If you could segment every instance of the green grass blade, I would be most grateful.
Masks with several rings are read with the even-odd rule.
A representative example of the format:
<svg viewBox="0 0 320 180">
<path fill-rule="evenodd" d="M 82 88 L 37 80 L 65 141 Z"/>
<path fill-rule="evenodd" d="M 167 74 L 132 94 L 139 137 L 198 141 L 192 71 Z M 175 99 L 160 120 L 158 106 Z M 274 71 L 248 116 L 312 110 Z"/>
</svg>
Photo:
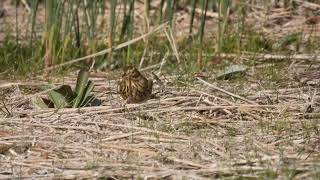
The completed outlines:
<svg viewBox="0 0 320 180">
<path fill-rule="evenodd" d="M 53 103 L 55 107 L 56 108 L 61 109 L 59 108 L 63 108 L 69 105 L 68 104 L 68 103 L 65 97 L 61 94 L 60 93 L 53 90 L 51 91 L 49 91 L 48 94 L 50 99 Z"/>
<path fill-rule="evenodd" d="M 158 23 L 161 24 L 162 23 L 163 17 L 163 9 L 165 1 L 166 0 L 161 0 L 160 4 L 159 13 L 158 18 L 159 16 Z"/>
<path fill-rule="evenodd" d="M 133 38 L 134 28 L 134 12 L 135 4 L 135 0 L 131 0 L 129 12 L 130 16 L 130 23 L 129 23 L 130 25 L 128 29 L 129 29 L 128 32 L 128 39 L 132 40 L 131 39 Z M 131 45 L 129 45 L 127 50 L 127 54 L 126 61 L 127 64 L 131 62 L 132 58 L 131 59 L 132 53 Z"/>
<path fill-rule="evenodd" d="M 33 46 L 33 38 L 35 30 L 36 20 L 36 16 L 38 11 L 39 1 L 40 0 L 35 0 L 31 2 L 31 27 L 30 42 L 30 46 Z"/>
<path fill-rule="evenodd" d="M 54 91 L 62 95 L 66 100 L 68 104 L 68 105 L 72 105 L 71 104 L 73 101 L 76 95 L 72 90 L 73 89 L 69 86 L 71 85 L 63 85 L 57 89 L 53 90 Z"/>
<path fill-rule="evenodd" d="M 85 89 L 83 93 L 82 101 L 81 102 L 80 107 L 86 106 L 90 101 L 91 100 L 93 100 L 93 98 L 90 98 L 90 95 L 94 87 L 94 86 L 93 82 L 89 80 Z"/>
<path fill-rule="evenodd" d="M 175 1 L 171 0 L 167 0 L 167 7 L 166 11 L 167 19 L 169 22 L 170 27 L 172 28 L 173 24 L 174 10 L 175 10 L 174 5 L 175 5 Z"/>
<path fill-rule="evenodd" d="M 81 105 L 81 100 L 83 99 L 83 95 L 87 85 L 89 77 L 89 72 L 86 70 L 82 69 L 78 74 L 76 87 L 75 89 L 76 97 L 74 101 L 73 106 L 74 108 L 79 107 L 80 103 Z"/>
<path fill-rule="evenodd" d="M 120 41 L 122 42 L 127 31 L 127 28 L 129 24 L 128 24 L 130 21 L 130 15 L 129 17 L 127 10 L 128 12 L 127 8 L 129 5 L 130 7 L 129 2 L 128 0 L 123 0 L 123 17 L 121 30 L 120 37 Z"/>
<path fill-rule="evenodd" d="M 48 108 L 47 104 L 45 103 L 41 97 L 37 96 L 31 98 L 31 102 L 33 105 L 34 106 L 39 109 L 43 109 Z"/>
<path fill-rule="evenodd" d="M 196 7 L 198 1 L 196 0 L 192 0 L 192 8 L 190 21 L 189 32 L 189 36 L 193 35 L 192 34 L 192 32 L 194 20 Z"/>
<path fill-rule="evenodd" d="M 200 36 L 200 45 L 202 45 L 203 41 L 204 32 L 205 28 L 205 24 L 207 12 L 208 6 L 208 0 L 204 0 L 202 4 L 201 22 L 200 29 L 199 28 Z"/>
<path fill-rule="evenodd" d="M 113 61 L 113 52 L 112 48 L 113 50 L 114 40 L 114 32 L 116 28 L 116 23 L 115 25 L 116 19 L 116 12 L 117 0 L 110 0 L 110 10 L 109 19 L 110 17 L 109 21 L 110 23 L 109 32 L 109 37 L 108 44 L 111 49 L 111 51 L 108 55 L 107 61 L 108 59 L 110 63 L 111 62 Z M 105 62 L 105 64 L 103 66 L 107 64 Z"/>
<path fill-rule="evenodd" d="M 200 48 L 198 54 L 197 64 L 201 67 L 203 66 L 202 54 L 203 42 L 204 33 L 205 27 L 206 16 L 208 7 L 208 0 L 204 0 L 202 4 L 202 13 L 200 29 L 199 28 L 200 34 Z"/>
</svg>

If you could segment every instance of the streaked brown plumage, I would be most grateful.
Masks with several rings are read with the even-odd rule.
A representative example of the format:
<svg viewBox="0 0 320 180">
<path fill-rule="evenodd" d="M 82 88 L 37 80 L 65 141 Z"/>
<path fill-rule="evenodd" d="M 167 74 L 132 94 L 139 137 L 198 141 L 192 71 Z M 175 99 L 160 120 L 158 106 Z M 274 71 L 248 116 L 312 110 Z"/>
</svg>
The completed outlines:
<svg viewBox="0 0 320 180">
<path fill-rule="evenodd" d="M 152 80 L 149 80 L 144 77 L 135 67 L 131 66 L 124 67 L 124 71 L 118 84 L 118 92 L 121 96 L 123 99 L 127 100 L 127 103 L 139 103 L 145 101 L 149 99 L 152 93 L 152 88 L 153 84 Z"/>
</svg>

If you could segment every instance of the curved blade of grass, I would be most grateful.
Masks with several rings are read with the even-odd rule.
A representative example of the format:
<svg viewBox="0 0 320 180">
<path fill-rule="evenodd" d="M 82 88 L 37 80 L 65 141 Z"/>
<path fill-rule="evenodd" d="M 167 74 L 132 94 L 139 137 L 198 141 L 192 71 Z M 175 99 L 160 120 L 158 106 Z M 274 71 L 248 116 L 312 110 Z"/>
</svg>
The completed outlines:
<svg viewBox="0 0 320 180">
<path fill-rule="evenodd" d="M 53 90 L 54 91 L 60 94 L 65 97 L 66 100 L 69 105 L 71 104 L 74 99 L 76 95 L 72 90 L 71 86 L 69 85 L 63 85 L 57 89 Z"/>
<path fill-rule="evenodd" d="M 87 85 L 89 76 L 89 72 L 87 70 L 83 69 L 78 73 L 76 88 L 75 89 L 76 97 L 73 104 L 73 108 L 79 107 L 79 106 L 81 103 L 81 101 Z"/>
<path fill-rule="evenodd" d="M 68 103 L 65 97 L 61 94 L 60 93 L 53 90 L 51 91 L 49 91 L 48 94 L 50 99 L 53 103 L 56 109 L 57 107 L 58 109 L 66 107 L 68 104 Z"/>
<path fill-rule="evenodd" d="M 91 100 L 93 100 L 94 97 L 91 97 L 90 99 L 90 94 L 92 91 L 94 87 L 94 86 L 93 82 L 89 80 L 85 89 L 83 93 L 82 100 L 80 104 L 80 107 L 86 106 Z"/>
<path fill-rule="evenodd" d="M 31 98 L 31 102 L 35 107 L 39 109 L 43 109 L 48 108 L 47 104 L 45 103 L 41 97 L 37 96 Z"/>
</svg>

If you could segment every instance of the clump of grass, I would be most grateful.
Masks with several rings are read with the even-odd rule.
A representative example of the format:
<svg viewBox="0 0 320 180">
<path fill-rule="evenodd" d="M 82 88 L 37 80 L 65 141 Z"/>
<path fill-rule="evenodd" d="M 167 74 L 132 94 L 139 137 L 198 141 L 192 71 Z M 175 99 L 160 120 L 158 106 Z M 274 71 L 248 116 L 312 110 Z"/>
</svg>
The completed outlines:
<svg viewBox="0 0 320 180">
<path fill-rule="evenodd" d="M 259 179 L 276 179 L 278 176 L 278 172 L 273 171 L 275 170 L 270 169 L 266 169 L 266 170 L 261 172 L 260 174 L 259 172 Z"/>
<path fill-rule="evenodd" d="M 7 74 L 12 74 L 21 75 L 23 76 L 33 74 L 42 63 L 40 56 L 36 55 L 33 53 L 34 49 L 28 45 L 21 44 L 16 44 L 15 39 L 8 36 L 7 36 L 4 42 L 6 42 L 0 46 L 0 72 L 7 72 Z"/>
<path fill-rule="evenodd" d="M 286 62 L 273 62 L 275 63 L 271 63 L 269 66 L 265 66 L 260 69 L 256 75 L 257 75 L 257 79 L 260 79 L 261 81 L 261 85 L 263 86 L 267 89 L 273 89 L 282 87 L 289 84 L 287 84 L 290 78 L 287 73 L 287 71 L 283 71 L 283 69 L 287 67 L 287 66 Z"/>
<path fill-rule="evenodd" d="M 245 37 L 247 37 L 244 41 L 243 47 L 242 50 L 250 52 L 255 52 L 259 53 L 268 52 L 272 52 L 272 48 L 273 40 L 269 39 L 266 38 L 266 37 L 259 33 L 253 32 L 252 30 L 248 30 L 247 34 L 249 34 Z"/>
</svg>

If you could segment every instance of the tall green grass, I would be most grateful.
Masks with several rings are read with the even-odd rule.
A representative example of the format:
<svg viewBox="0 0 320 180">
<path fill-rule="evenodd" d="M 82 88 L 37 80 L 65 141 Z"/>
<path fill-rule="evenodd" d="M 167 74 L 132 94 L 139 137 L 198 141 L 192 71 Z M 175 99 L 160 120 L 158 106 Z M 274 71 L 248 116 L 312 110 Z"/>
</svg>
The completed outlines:
<svg viewBox="0 0 320 180">
<path fill-rule="evenodd" d="M 204 54 L 213 51 L 218 55 L 223 52 L 240 52 L 243 50 L 248 50 L 257 51 L 268 46 L 269 41 L 253 40 L 258 33 L 251 33 L 250 28 L 245 26 L 245 22 L 247 11 L 249 10 L 247 1 L 243 0 L 239 0 L 236 6 L 231 5 L 236 1 L 226 0 L 186 0 L 182 1 L 162 0 L 145 0 L 141 1 L 131 0 L 112 0 L 108 1 L 102 0 L 95 1 L 85 0 L 71 0 L 67 1 L 59 0 L 55 1 L 49 0 L 35 0 L 30 2 L 31 13 L 29 19 L 29 26 L 28 37 L 21 39 L 28 44 L 19 42 L 23 34 L 20 33 L 19 20 L 17 17 L 15 29 L 16 34 L 14 39 L 8 35 L 8 41 L 1 45 L 0 59 L 1 71 L 8 69 L 14 71 L 22 71 L 27 72 L 28 67 L 21 67 L 35 64 L 40 65 L 40 71 L 72 59 L 95 53 L 106 48 L 112 48 L 119 44 L 130 40 L 142 33 L 146 33 L 153 27 L 168 21 L 174 37 L 176 30 L 175 24 L 177 11 L 187 12 L 190 19 L 188 26 L 188 34 L 186 34 L 187 41 L 179 41 L 177 45 L 179 51 L 188 53 L 196 51 L 197 57 L 193 58 L 189 58 L 186 60 L 196 62 L 200 67 L 205 63 Z M 130 45 L 123 50 L 116 52 L 112 51 L 106 56 L 93 58 L 83 63 L 77 63 L 74 67 L 85 66 L 92 66 L 92 64 L 100 64 L 96 68 L 101 68 L 116 62 L 116 64 L 136 63 L 143 57 L 149 58 L 155 51 L 163 53 L 163 46 L 167 50 L 170 45 L 166 38 L 160 38 L 155 36 L 135 45 Z M 207 40 L 205 30 L 213 27 L 207 27 L 207 21 L 215 21 L 214 27 L 217 27 L 216 35 Z M 45 9 L 45 19 L 40 39 L 38 26 L 42 24 L 37 21 L 43 8 Z M 230 24 L 228 23 L 230 12 L 237 13 L 237 18 L 236 23 Z M 207 13 L 209 12 L 218 13 L 218 19 L 214 18 L 208 18 Z M 162 59 L 161 55 L 153 59 L 154 64 L 158 62 Z M 22 8 L 18 8 L 19 4 L 17 3 L 16 13 L 19 14 Z M 271 2 L 264 1 L 265 6 L 269 6 Z M 252 45 L 247 43 L 253 41 L 260 41 Z M 194 28 L 198 29 L 195 37 L 193 30 Z M 285 1 L 285 7 L 292 5 Z M 15 51 L 19 56 L 11 54 Z M 9 59 L 15 57 L 15 62 Z M 140 11 L 136 10 L 140 7 Z M 22 47 L 24 50 L 20 51 Z"/>
<path fill-rule="evenodd" d="M 203 66 L 202 53 L 203 45 L 203 41 L 205 26 L 206 18 L 208 7 L 208 0 L 204 0 L 202 3 L 202 5 L 201 22 L 199 31 L 200 35 L 200 49 L 197 60 L 199 61 L 197 62 L 200 67 Z"/>
</svg>

